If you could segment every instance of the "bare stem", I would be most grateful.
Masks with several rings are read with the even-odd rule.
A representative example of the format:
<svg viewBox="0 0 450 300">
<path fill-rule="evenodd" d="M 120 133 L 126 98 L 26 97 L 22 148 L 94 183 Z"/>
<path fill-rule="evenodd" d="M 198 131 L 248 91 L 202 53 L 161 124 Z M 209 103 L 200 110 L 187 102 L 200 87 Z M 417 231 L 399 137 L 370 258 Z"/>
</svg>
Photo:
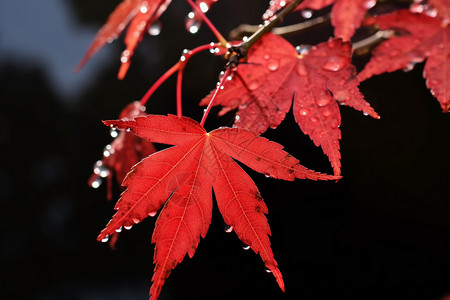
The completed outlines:
<svg viewBox="0 0 450 300">
<path fill-rule="evenodd" d="M 219 82 L 218 86 L 217 86 L 211 99 L 206 109 L 205 110 L 204 114 L 200 123 L 201 126 L 204 126 L 204 124 L 209 113 L 213 105 L 213 103 L 220 89 L 221 90 L 223 87 L 224 83 L 227 79 L 230 74 L 231 70 L 231 68 L 227 67 L 222 77 Z"/>
<path fill-rule="evenodd" d="M 390 38 L 395 32 L 392 30 L 381 30 L 379 31 L 378 31 L 374 34 L 364 39 L 357 42 L 353 43 L 353 51 L 358 54 L 364 53 L 368 49 L 379 43 L 384 40 Z"/>
<path fill-rule="evenodd" d="M 177 71 L 183 70 L 187 62 L 191 57 L 200 52 L 206 50 L 219 47 L 224 47 L 220 44 L 216 43 L 210 43 L 212 44 L 203 45 L 196 48 L 192 50 L 188 51 L 182 55 L 179 62 L 178 62 L 162 75 L 150 88 L 141 99 L 140 103 L 144 106 L 148 101 L 151 96 L 159 87 L 164 82 Z M 178 97 L 177 100 L 178 102 Z M 178 108 L 178 103 L 177 106 Z"/>
<path fill-rule="evenodd" d="M 177 109 L 177 116 L 180 117 L 182 116 L 182 84 L 183 72 L 184 68 L 180 68 L 180 69 L 177 75 L 176 97 Z"/>
<path fill-rule="evenodd" d="M 277 14 L 270 18 L 270 21 L 266 21 L 264 25 L 261 25 L 257 31 L 251 35 L 248 39 L 237 45 L 230 48 L 231 56 L 236 55 L 241 58 L 246 56 L 248 51 L 253 45 L 255 43 L 266 33 L 271 31 L 278 24 L 283 21 L 284 17 L 293 11 L 300 3 L 305 0 L 295 0 L 284 8 Z"/>
<path fill-rule="evenodd" d="M 318 25 L 323 24 L 330 21 L 330 16 L 331 15 L 327 14 L 313 19 L 307 20 L 303 22 L 297 24 L 280 27 L 273 28 L 271 32 L 277 35 L 284 36 L 297 33 L 308 29 Z M 230 39 L 235 40 L 240 39 L 247 35 L 253 34 L 259 29 L 259 25 L 254 25 L 242 24 L 235 29 L 230 32 Z"/>
</svg>

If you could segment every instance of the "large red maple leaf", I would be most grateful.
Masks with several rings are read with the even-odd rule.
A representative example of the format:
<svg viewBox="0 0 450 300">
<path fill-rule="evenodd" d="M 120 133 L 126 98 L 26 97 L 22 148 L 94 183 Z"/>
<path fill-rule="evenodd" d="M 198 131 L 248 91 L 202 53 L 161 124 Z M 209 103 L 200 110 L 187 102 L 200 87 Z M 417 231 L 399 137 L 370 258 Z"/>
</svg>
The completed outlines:
<svg viewBox="0 0 450 300">
<path fill-rule="evenodd" d="M 99 31 L 91 45 L 75 70 L 81 69 L 91 57 L 101 49 L 106 43 L 110 43 L 118 37 L 130 22 L 125 39 L 126 49 L 122 52 L 121 61 L 121 67 L 118 76 L 121 80 L 125 75 L 130 65 L 131 59 L 135 49 L 142 39 L 152 24 L 159 19 L 161 15 L 166 9 L 172 0 L 123 0 L 110 15 L 107 21 Z"/>
<path fill-rule="evenodd" d="M 156 244 L 154 258 L 155 268 L 150 293 L 151 297 L 157 298 L 164 283 L 171 271 L 187 254 L 192 257 L 197 247 L 201 237 L 205 237 L 211 220 L 212 199 L 211 194 L 213 188 L 218 206 L 226 224 L 231 225 L 240 239 L 260 255 L 266 266 L 274 275 L 281 289 L 285 290 L 281 273 L 274 258 L 269 241 L 270 229 L 265 216 L 268 210 L 256 186 L 252 180 L 233 159 L 238 160 L 256 171 L 278 179 L 292 180 L 296 178 L 323 179 L 335 179 L 339 177 L 317 173 L 300 165 L 298 160 L 282 150 L 282 146 L 259 136 L 247 130 L 234 128 L 221 128 L 207 133 L 199 123 L 185 117 L 150 115 L 128 121 L 106 121 L 105 124 L 128 130 L 150 141 L 177 146 L 153 154 L 143 160 L 128 174 L 123 183 L 127 188 L 115 207 L 118 211 L 97 238 L 102 241 L 122 228 L 132 226 L 148 216 L 154 216 L 160 208 L 164 206 L 157 220 L 152 240 Z"/>
<path fill-rule="evenodd" d="M 373 52 L 373 56 L 362 71 L 358 76 L 360 81 L 366 80 L 372 76 L 387 72 L 392 72 L 398 70 L 410 70 L 415 64 L 426 60 L 423 75 L 426 80 L 427 86 L 440 103 L 441 107 L 444 112 L 448 112 L 450 108 L 450 63 L 449 59 L 450 53 L 450 28 L 445 20 L 439 17 L 431 17 L 425 14 L 413 13 L 406 9 L 368 19 L 365 23 L 369 25 L 377 24 L 380 29 L 394 29 L 402 33 L 381 43 Z M 442 5 L 441 8 L 446 7 Z"/>
<path fill-rule="evenodd" d="M 218 94 L 214 104 L 223 106 L 220 115 L 237 108 L 235 127 L 248 129 L 260 133 L 264 132 L 268 127 L 275 128 L 281 123 L 293 102 L 293 110 L 295 118 L 303 132 L 309 135 L 316 145 L 321 147 L 329 159 L 336 175 L 340 175 L 340 163 L 339 140 L 341 136 L 339 127 L 341 122 L 338 103 L 347 105 L 370 115 L 375 118 L 380 118 L 377 114 L 364 99 L 358 88 L 359 82 L 354 76 L 356 71 L 354 66 L 350 64 L 351 56 L 351 45 L 339 39 L 333 39 L 313 47 L 305 53 L 299 55 L 294 47 L 281 37 L 271 34 L 267 34 L 248 51 L 248 59 L 239 65 L 233 75 L 232 79 L 225 82 L 224 87 Z M 199 103 L 205 106 L 211 99 L 212 93 Z"/>
<path fill-rule="evenodd" d="M 360 26 L 363 19 L 368 10 L 372 8 L 376 4 L 376 0 L 305 0 L 297 6 L 296 10 L 305 10 L 309 9 L 314 10 L 319 10 L 328 6 L 334 4 L 331 11 L 331 21 L 334 28 L 334 35 L 341 38 L 345 41 L 349 41 Z M 271 3 L 268 9 L 264 15 L 264 17 L 268 19 L 277 11 L 283 7 L 294 1 L 292 0 L 276 0 L 269 2 Z"/>
</svg>

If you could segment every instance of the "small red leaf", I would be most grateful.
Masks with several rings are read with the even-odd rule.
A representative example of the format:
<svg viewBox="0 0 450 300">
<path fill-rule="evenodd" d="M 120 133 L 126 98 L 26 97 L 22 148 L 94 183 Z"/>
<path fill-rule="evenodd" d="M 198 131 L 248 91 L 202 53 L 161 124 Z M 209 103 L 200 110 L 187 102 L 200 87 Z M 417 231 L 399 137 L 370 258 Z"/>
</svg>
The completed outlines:
<svg viewBox="0 0 450 300">
<path fill-rule="evenodd" d="M 340 132 L 339 128 L 340 122 L 339 110 L 335 101 L 350 106 L 376 118 L 380 117 L 364 99 L 358 88 L 359 82 L 355 77 L 356 69 L 351 63 L 351 48 L 350 44 L 339 39 L 334 39 L 311 48 L 305 53 L 298 55 L 295 49 L 287 41 L 280 37 L 272 34 L 267 34 L 249 50 L 247 60 L 239 65 L 233 75 L 232 79 L 225 82 L 224 87 L 216 97 L 214 104 L 223 106 L 221 114 L 237 108 L 235 127 L 249 129 L 258 133 L 264 132 L 268 127 L 276 128 L 284 118 L 293 101 L 294 113 L 297 122 L 304 133 L 309 135 L 316 145 L 321 146 L 331 162 L 336 176 L 340 174 L 340 159 L 339 146 Z M 199 103 L 204 105 L 210 102 L 212 93 Z"/>
<path fill-rule="evenodd" d="M 358 76 L 359 81 L 366 80 L 372 76 L 387 72 L 391 72 L 402 69 L 409 70 L 417 63 L 426 60 L 424 76 L 427 80 L 427 85 L 440 103 L 444 112 L 448 112 L 450 107 L 450 95 L 447 90 L 448 76 L 449 72 L 450 40 L 450 29 L 445 21 L 438 18 L 429 17 L 425 14 L 421 14 L 413 13 L 408 10 L 400 10 L 392 13 L 371 18 L 366 21 L 367 25 L 377 24 L 380 29 L 393 29 L 398 31 L 402 31 L 402 35 L 393 37 L 380 44 L 373 52 L 373 56 Z"/>
<path fill-rule="evenodd" d="M 94 167 L 94 172 L 90 178 L 88 184 L 96 188 L 100 183 L 102 178 L 106 178 L 108 183 L 107 190 L 107 197 L 110 201 L 112 197 L 112 179 L 114 175 L 117 181 L 120 185 L 128 172 L 130 171 L 132 166 L 133 166 L 145 157 L 157 151 L 151 142 L 142 139 L 131 133 L 124 131 L 118 132 L 113 129 L 111 133 L 115 138 L 113 142 L 105 147 L 103 154 L 103 158 L 97 162 Z M 126 106 L 120 114 L 120 119 L 133 119 L 136 117 L 146 115 L 140 103 L 136 101 Z"/>
<path fill-rule="evenodd" d="M 111 14 L 106 22 L 97 34 L 88 50 L 76 68 L 76 71 L 80 70 L 87 62 L 90 58 L 96 54 L 106 43 L 110 43 L 118 37 L 131 20 L 125 39 L 126 49 L 122 52 L 121 61 L 122 64 L 118 76 L 120 80 L 124 77 L 129 67 L 131 58 L 135 49 L 142 39 L 144 35 L 152 24 L 159 19 L 161 15 L 166 9 L 172 0 L 123 0 L 115 9 Z"/>
</svg>

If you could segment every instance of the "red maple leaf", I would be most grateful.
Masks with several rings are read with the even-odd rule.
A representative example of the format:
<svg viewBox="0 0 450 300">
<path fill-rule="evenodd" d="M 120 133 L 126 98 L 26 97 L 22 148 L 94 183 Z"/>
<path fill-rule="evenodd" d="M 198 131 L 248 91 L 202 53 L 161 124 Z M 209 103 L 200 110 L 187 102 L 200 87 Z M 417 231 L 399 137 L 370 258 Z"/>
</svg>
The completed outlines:
<svg viewBox="0 0 450 300">
<path fill-rule="evenodd" d="M 322 179 L 335 179 L 339 177 L 317 173 L 298 164 L 298 160 L 282 150 L 282 146 L 243 129 L 231 128 L 221 128 L 207 133 L 201 125 L 186 117 L 150 115 L 129 121 L 106 121 L 105 124 L 128 130 L 150 141 L 177 146 L 154 153 L 137 164 L 124 180 L 124 184 L 128 187 L 115 207 L 118 211 L 100 234 L 97 240 L 104 240 L 123 227 L 127 228 L 147 217 L 156 215 L 157 211 L 163 206 L 155 226 L 152 242 L 156 244 L 154 258 L 155 268 L 150 293 L 151 297 L 157 298 L 164 283 L 173 268 L 182 261 L 185 255 L 193 256 L 201 237 L 205 237 L 211 220 L 212 198 L 212 188 L 216 197 L 218 206 L 226 224 L 231 225 L 240 239 L 260 255 L 266 266 L 274 275 L 281 289 L 284 290 L 284 283 L 271 249 L 269 239 L 270 229 L 266 219 L 267 208 L 256 186 L 252 180 L 233 159 L 240 161 L 256 171 L 275 178 L 290 180 L 297 178 Z"/>
<path fill-rule="evenodd" d="M 295 119 L 304 133 L 309 135 L 317 146 L 321 146 L 324 152 L 329 158 L 336 176 L 340 174 L 340 164 L 339 141 L 341 135 L 339 127 L 341 122 L 339 109 L 337 103 L 345 104 L 370 115 L 375 118 L 380 118 L 364 99 L 358 88 L 359 81 L 355 78 L 355 67 L 350 63 L 351 57 L 351 45 L 338 39 L 333 39 L 313 47 L 305 53 L 299 55 L 293 46 L 281 37 L 271 34 L 267 34 L 249 50 L 247 61 L 239 65 L 233 75 L 232 79 L 225 82 L 223 90 L 217 95 L 214 104 L 223 106 L 220 115 L 237 108 L 235 127 L 248 129 L 260 133 L 264 132 L 268 127 L 275 128 L 280 124 L 289 110 L 292 102 Z M 212 93 L 200 102 L 201 106 L 209 103 Z"/>
<path fill-rule="evenodd" d="M 129 67 L 131 59 L 135 49 L 142 39 L 150 27 L 161 15 L 165 10 L 172 0 L 123 0 L 110 15 L 106 22 L 97 34 L 94 40 L 79 64 L 75 70 L 81 69 L 89 59 L 103 47 L 106 43 L 110 43 L 118 37 L 130 22 L 125 39 L 126 49 L 122 52 L 121 61 L 121 67 L 118 76 L 120 80 L 124 77 Z"/>
<path fill-rule="evenodd" d="M 392 72 L 398 70 L 411 70 L 415 64 L 426 60 L 423 75 L 426 80 L 427 86 L 440 103 L 441 107 L 444 112 L 448 112 L 450 108 L 450 91 L 448 87 L 450 86 L 450 64 L 448 58 L 450 54 L 450 29 L 445 20 L 438 17 L 431 17 L 425 14 L 417 14 L 405 9 L 368 19 L 365 23 L 368 25 L 376 24 L 381 30 L 392 29 L 402 32 L 397 36 L 395 36 L 381 43 L 373 52 L 372 57 L 358 77 L 360 81 L 366 80 L 372 76 L 387 72 Z M 445 7 L 441 4 L 440 8 Z"/>
<path fill-rule="evenodd" d="M 334 36 L 341 38 L 345 41 L 349 41 L 360 26 L 363 19 L 368 10 L 372 8 L 376 4 L 376 0 L 305 0 L 297 6 L 296 10 L 305 10 L 309 9 L 314 10 L 318 10 L 326 7 L 334 3 L 331 12 L 331 21 L 334 28 Z M 271 5 L 264 15 L 264 18 L 268 19 L 277 11 L 283 7 L 294 1 L 292 0 L 277 0 L 271 1 Z"/>
</svg>

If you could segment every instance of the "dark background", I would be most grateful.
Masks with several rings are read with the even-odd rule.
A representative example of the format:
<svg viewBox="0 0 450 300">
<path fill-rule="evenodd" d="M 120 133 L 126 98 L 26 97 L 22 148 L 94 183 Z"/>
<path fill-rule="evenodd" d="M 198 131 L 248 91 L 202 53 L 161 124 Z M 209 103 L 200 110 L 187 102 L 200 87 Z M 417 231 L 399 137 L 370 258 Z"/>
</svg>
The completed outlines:
<svg viewBox="0 0 450 300">
<path fill-rule="evenodd" d="M 146 37 L 137 50 L 127 77 L 122 82 L 116 79 L 123 42 L 122 37 L 99 52 L 80 73 L 71 73 L 99 29 L 119 1 L 101 0 L 4 0 L 0 5 L 0 145 L 2 152 L 0 164 L 1 234 L 0 264 L 2 272 L 1 294 L 3 299 L 147 299 L 153 267 L 153 246 L 150 241 L 155 219 L 150 219 L 121 234 L 115 252 L 96 240 L 96 236 L 113 214 L 113 203 L 106 201 L 104 186 L 96 190 L 87 186 L 93 163 L 100 158 L 102 148 L 112 140 L 100 120 L 117 118 L 119 112 L 126 104 L 141 97 L 154 81 L 178 60 L 182 51 L 215 40 L 205 25 L 196 36 L 184 30 L 184 19 L 190 9 L 183 1 L 174 1 L 162 18 L 162 31 L 159 37 Z M 187 259 L 173 271 L 162 290 L 161 299 L 439 299 L 450 292 L 450 221 L 449 186 L 450 120 L 427 90 L 422 76 L 423 64 L 418 64 L 413 71 L 405 73 L 401 71 L 372 78 L 360 85 L 363 93 L 382 118 L 377 121 L 347 107 L 342 107 L 342 179 L 338 182 L 278 181 L 250 171 L 268 205 L 273 249 L 286 283 L 286 294 L 280 291 L 272 275 L 266 273 L 260 258 L 251 251 L 244 251 L 234 233 L 224 233 L 222 218 L 215 207 L 209 233 L 201 243 L 193 259 Z M 225 61 L 206 53 L 193 58 L 186 70 L 183 85 L 184 114 L 200 121 L 202 111 L 197 102 L 214 87 Z M 290 112 L 278 130 L 270 130 L 264 135 L 281 143 L 307 167 L 323 172 L 332 172 L 327 159 L 300 131 Z M 261 1 L 222 0 L 208 14 L 224 35 L 241 23 L 257 24 L 268 3 Z M 148 104 L 148 112 L 162 114 L 175 113 L 175 81 L 173 77 L 161 87 Z M 289 38 L 294 44 L 312 44 L 326 40 L 332 34 L 328 25 Z M 229 124 L 232 117 L 216 118 L 211 114 L 206 129 Z M 355 60 L 360 68 L 367 56 Z"/>
</svg>

